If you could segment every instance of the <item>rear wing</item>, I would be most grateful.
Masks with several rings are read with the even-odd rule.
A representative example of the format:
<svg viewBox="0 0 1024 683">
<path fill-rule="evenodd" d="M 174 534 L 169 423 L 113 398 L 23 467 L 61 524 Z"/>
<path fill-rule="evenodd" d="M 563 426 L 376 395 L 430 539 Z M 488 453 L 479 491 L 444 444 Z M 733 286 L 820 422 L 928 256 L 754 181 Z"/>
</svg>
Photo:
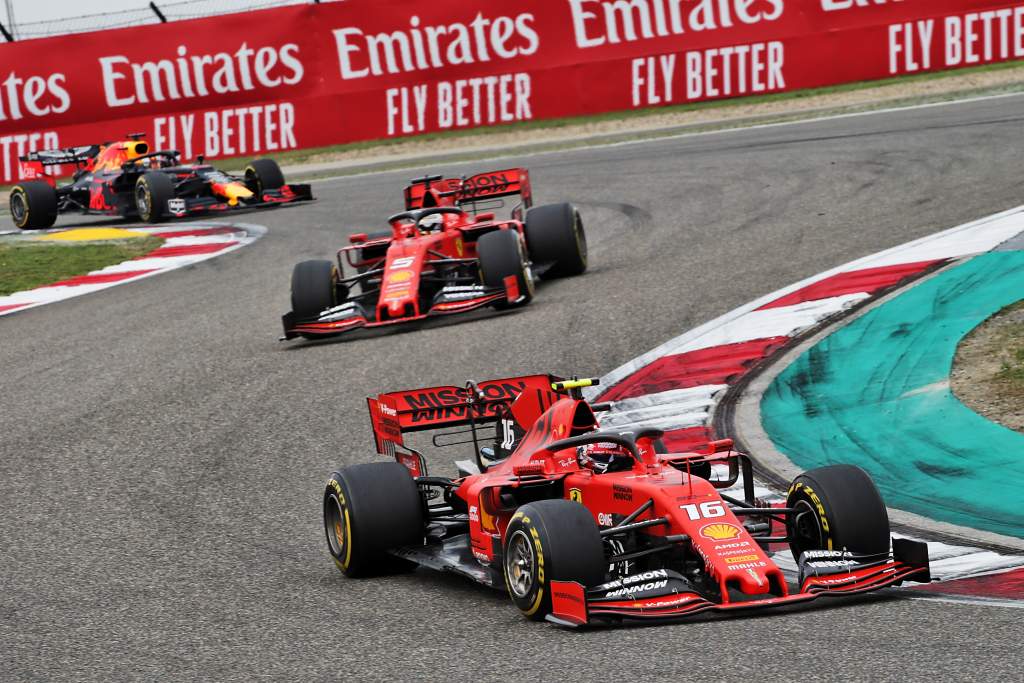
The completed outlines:
<svg viewBox="0 0 1024 683">
<path fill-rule="evenodd" d="M 468 382 L 466 387 L 444 386 L 386 393 L 367 399 L 377 451 L 385 455 L 394 455 L 396 446 L 404 446 L 403 433 L 493 423 L 506 413 L 513 401 L 526 391 L 536 391 L 538 395 L 551 394 L 553 383 L 561 382 L 561 378 L 545 375 L 529 375 L 510 378 L 490 380 L 478 383 Z"/>
<path fill-rule="evenodd" d="M 100 145 L 91 145 L 54 150 L 45 150 L 32 152 L 18 158 L 23 162 L 37 162 L 43 166 L 51 166 L 69 164 L 85 164 L 99 153 Z"/>
<path fill-rule="evenodd" d="M 461 178 L 444 178 L 440 176 L 431 176 L 415 179 L 405 189 L 406 210 L 424 209 L 424 199 L 431 190 L 443 197 L 452 197 L 456 205 L 469 204 L 483 200 L 515 195 L 520 195 L 523 207 L 527 209 L 532 206 L 532 190 L 528 170 L 524 168 L 514 168 L 502 170 L 492 171 Z"/>
<path fill-rule="evenodd" d="M 68 148 L 59 150 L 50 150 L 36 151 L 19 157 L 19 177 L 23 180 L 41 180 L 46 182 L 52 187 L 56 187 L 56 182 L 54 177 L 46 172 L 46 167 L 53 167 L 68 164 L 73 164 L 79 168 L 86 167 L 95 157 L 99 151 L 99 145 Z"/>
</svg>

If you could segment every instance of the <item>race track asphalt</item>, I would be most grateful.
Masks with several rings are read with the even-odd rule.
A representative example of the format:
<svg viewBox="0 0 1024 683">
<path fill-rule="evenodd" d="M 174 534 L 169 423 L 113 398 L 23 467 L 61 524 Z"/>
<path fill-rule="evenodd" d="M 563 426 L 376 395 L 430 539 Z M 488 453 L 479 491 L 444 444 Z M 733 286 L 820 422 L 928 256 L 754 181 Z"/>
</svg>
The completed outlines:
<svg viewBox="0 0 1024 683">
<path fill-rule="evenodd" d="M 454 578 L 423 572 L 365 581 L 343 580 L 325 552 L 320 515 L 322 484 L 335 467 L 374 459 L 365 396 L 385 390 L 537 372 L 600 375 L 659 343 L 767 292 L 869 253 L 1022 203 L 1021 139 L 1024 96 L 497 161 L 530 166 L 538 203 L 568 200 L 579 205 L 587 225 L 593 267 L 584 277 L 547 283 L 524 311 L 327 344 L 278 343 L 279 317 L 288 307 L 290 270 L 302 258 L 329 257 L 349 233 L 381 226 L 381 218 L 398 209 L 408 171 L 318 182 L 318 203 L 244 216 L 271 231 L 253 246 L 170 274 L 8 317 L 0 325 L 0 680 L 539 680 L 579 681 L 656 680 L 1019 680 L 1021 610 L 910 600 L 890 594 L 770 616 L 579 632 L 524 621 L 503 596 Z M 427 170 L 463 174 L 489 166 L 482 162 Z M 459 451 L 432 460 L 444 472 Z"/>
</svg>

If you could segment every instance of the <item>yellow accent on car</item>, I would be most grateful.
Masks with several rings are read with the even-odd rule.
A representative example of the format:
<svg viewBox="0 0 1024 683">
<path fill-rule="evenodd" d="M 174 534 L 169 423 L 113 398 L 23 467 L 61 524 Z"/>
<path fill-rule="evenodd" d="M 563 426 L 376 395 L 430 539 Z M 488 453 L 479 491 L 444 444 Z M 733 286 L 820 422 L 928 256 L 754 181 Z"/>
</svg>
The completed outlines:
<svg viewBox="0 0 1024 683">
<path fill-rule="evenodd" d="M 347 570 L 350 566 L 352 549 L 351 524 L 344 496 L 340 493 L 338 494 L 341 504 L 341 510 L 345 523 L 345 557 L 343 561 L 343 569 Z"/>
<path fill-rule="evenodd" d="M 599 384 L 599 378 L 583 378 L 585 379 L 569 380 L 551 383 L 552 390 L 558 392 L 568 391 L 573 389 L 591 387 Z"/>
<path fill-rule="evenodd" d="M 240 183 L 230 183 L 223 186 L 221 191 L 224 197 L 228 200 L 228 204 L 232 206 L 237 205 L 239 199 L 247 199 L 253 196 L 253 192 Z"/>
<path fill-rule="evenodd" d="M 537 566 L 536 577 L 539 587 L 534 602 L 525 613 L 527 616 L 531 616 L 537 612 L 541 605 L 544 594 L 545 577 L 544 566 L 544 558 L 541 546 L 539 534 L 536 528 L 531 525 L 529 528 L 532 542 L 534 546 Z"/>
<path fill-rule="evenodd" d="M 30 209 L 28 203 L 27 196 L 24 189 L 21 185 L 15 185 L 12 189 L 10 194 L 19 194 L 23 197 L 24 213 L 21 222 L 15 220 L 16 227 L 22 228 L 29 223 Z"/>
</svg>

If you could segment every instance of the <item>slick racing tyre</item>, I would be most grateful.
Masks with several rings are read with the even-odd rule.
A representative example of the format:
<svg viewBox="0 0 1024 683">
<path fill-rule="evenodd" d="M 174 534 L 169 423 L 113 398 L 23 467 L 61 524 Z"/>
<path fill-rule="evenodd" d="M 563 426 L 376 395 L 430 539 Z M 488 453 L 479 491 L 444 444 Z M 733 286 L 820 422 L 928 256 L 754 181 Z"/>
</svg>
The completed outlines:
<svg viewBox="0 0 1024 683">
<path fill-rule="evenodd" d="M 23 230 L 47 229 L 53 226 L 58 216 L 58 200 L 56 190 L 44 181 L 26 181 L 13 187 L 9 196 L 9 207 L 11 216 L 16 227 Z"/>
<path fill-rule="evenodd" d="M 530 620 L 542 620 L 551 610 L 550 581 L 576 581 L 589 588 L 603 582 L 607 565 L 599 530 L 590 512 L 579 503 L 558 499 L 534 502 L 523 506 L 515 513 L 506 531 L 503 564 L 506 587 L 513 602 Z"/>
<path fill-rule="evenodd" d="M 528 211 L 525 221 L 525 234 L 531 260 L 537 264 L 554 264 L 544 273 L 544 277 L 554 277 L 580 275 L 586 270 L 588 261 L 586 237 L 582 220 L 577 210 L 571 204 L 564 203 L 533 208 Z"/>
<path fill-rule="evenodd" d="M 505 289 L 505 279 L 510 276 L 515 276 L 521 299 L 516 303 L 510 304 L 504 299 L 494 305 L 498 309 L 526 305 L 533 298 L 534 292 L 533 278 L 520 235 L 514 230 L 498 230 L 484 234 L 476 243 L 482 282 L 486 287 Z"/>
<path fill-rule="evenodd" d="M 324 526 L 329 551 L 339 569 L 349 577 L 369 576 L 409 565 L 387 555 L 388 549 L 421 544 L 424 538 L 422 497 L 414 480 L 407 469 L 398 462 L 379 462 L 354 465 L 333 473 L 325 488 L 323 503 Z"/>
<path fill-rule="evenodd" d="M 134 193 L 136 209 L 141 221 L 154 223 L 166 220 L 168 201 L 174 198 L 174 182 L 170 176 L 161 172 L 148 172 L 137 179 Z"/>
<path fill-rule="evenodd" d="M 281 188 L 286 182 L 277 162 L 272 159 L 258 159 L 251 162 L 245 169 L 245 184 L 257 197 L 258 201 L 262 201 L 263 190 L 275 190 Z"/>
<path fill-rule="evenodd" d="M 337 297 L 337 270 L 335 264 L 327 260 L 310 260 L 301 262 L 294 267 L 291 282 L 291 291 L 292 309 L 298 321 L 306 321 L 318 318 L 321 312 L 336 305 Z"/>
<path fill-rule="evenodd" d="M 884 554 L 889 552 L 890 530 L 886 507 L 873 481 L 863 469 L 850 465 L 833 465 L 814 469 L 796 477 L 788 492 L 787 507 L 796 509 L 794 513 L 788 516 L 787 524 L 791 550 L 796 559 L 806 550 L 846 550 L 859 554 Z"/>
</svg>

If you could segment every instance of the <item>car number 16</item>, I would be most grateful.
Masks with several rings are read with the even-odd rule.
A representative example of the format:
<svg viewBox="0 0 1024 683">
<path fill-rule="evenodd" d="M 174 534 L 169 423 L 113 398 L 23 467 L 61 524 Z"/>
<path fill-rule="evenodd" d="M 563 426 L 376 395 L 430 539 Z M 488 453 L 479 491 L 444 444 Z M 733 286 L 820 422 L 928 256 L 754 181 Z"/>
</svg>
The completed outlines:
<svg viewBox="0 0 1024 683">
<path fill-rule="evenodd" d="M 680 508 L 685 510 L 690 520 L 695 521 L 701 519 L 715 518 L 725 516 L 725 509 L 723 505 L 720 501 L 707 501 L 699 505 L 693 504 L 681 505 Z"/>
</svg>

